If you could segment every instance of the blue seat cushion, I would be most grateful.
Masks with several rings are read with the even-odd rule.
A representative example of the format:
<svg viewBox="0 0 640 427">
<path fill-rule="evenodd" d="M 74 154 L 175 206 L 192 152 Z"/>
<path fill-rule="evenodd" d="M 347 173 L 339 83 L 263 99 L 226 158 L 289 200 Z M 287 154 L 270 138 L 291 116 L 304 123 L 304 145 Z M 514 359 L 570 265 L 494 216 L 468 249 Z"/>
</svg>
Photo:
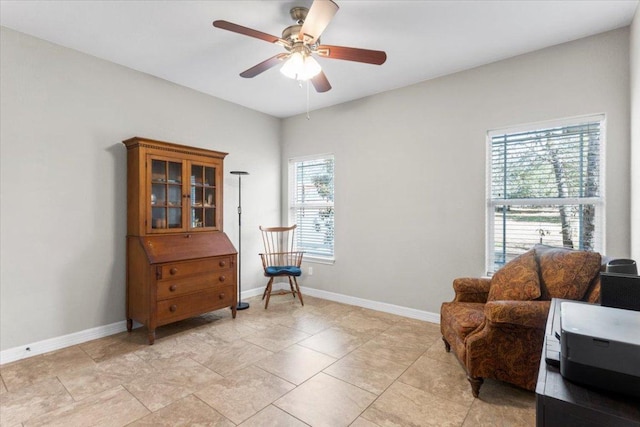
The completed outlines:
<svg viewBox="0 0 640 427">
<path fill-rule="evenodd" d="M 266 268 L 265 274 L 269 276 L 287 275 L 292 276 L 301 276 L 302 273 L 300 268 L 295 266 L 270 266 Z"/>
</svg>

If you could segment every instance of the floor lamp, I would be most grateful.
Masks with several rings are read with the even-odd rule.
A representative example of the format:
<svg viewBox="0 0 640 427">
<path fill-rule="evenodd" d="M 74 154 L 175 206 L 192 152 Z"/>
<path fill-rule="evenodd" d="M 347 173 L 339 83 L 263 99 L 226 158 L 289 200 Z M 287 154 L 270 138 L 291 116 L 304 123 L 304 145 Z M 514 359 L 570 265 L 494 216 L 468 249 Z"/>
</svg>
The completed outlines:
<svg viewBox="0 0 640 427">
<path fill-rule="evenodd" d="M 230 173 L 238 176 L 239 182 L 238 212 L 238 228 L 239 226 L 238 235 L 238 297 L 237 310 L 243 310 L 249 308 L 249 303 L 241 301 L 241 216 L 242 212 L 241 207 L 241 177 L 244 175 L 249 175 L 249 173 L 245 171 L 231 171 Z"/>
</svg>

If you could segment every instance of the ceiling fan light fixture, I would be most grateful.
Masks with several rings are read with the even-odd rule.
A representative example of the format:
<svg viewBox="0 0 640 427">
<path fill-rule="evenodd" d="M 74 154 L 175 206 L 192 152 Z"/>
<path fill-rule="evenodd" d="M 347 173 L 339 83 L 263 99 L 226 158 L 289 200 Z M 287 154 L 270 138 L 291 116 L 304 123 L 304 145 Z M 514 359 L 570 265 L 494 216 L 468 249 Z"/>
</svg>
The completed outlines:
<svg viewBox="0 0 640 427">
<path fill-rule="evenodd" d="M 316 76 L 321 71 L 321 67 L 319 63 L 311 56 L 306 56 L 304 62 L 303 70 L 301 74 L 304 80 L 308 80 Z"/>
<path fill-rule="evenodd" d="M 295 52 L 290 55 L 288 60 L 284 63 L 280 70 L 282 74 L 291 79 L 296 79 L 298 75 L 301 71 L 304 65 L 304 59 L 303 55 L 299 52 Z"/>
<path fill-rule="evenodd" d="M 301 52 L 293 52 L 290 57 L 280 69 L 281 73 L 287 77 L 293 79 L 303 81 L 309 80 L 319 74 L 321 70 L 319 63 L 312 57 Z"/>
</svg>

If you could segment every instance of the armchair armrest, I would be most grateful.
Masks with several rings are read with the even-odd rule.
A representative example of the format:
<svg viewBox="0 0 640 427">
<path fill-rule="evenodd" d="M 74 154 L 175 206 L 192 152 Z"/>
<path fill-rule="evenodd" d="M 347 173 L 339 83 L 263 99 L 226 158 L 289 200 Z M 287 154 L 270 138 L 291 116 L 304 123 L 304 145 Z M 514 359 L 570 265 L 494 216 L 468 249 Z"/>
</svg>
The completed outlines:
<svg viewBox="0 0 640 427">
<path fill-rule="evenodd" d="M 524 327 L 544 330 L 546 323 L 551 302 L 549 301 L 490 301 L 485 305 L 484 312 L 486 319 L 490 322 L 496 324 L 510 324 Z"/>
<path fill-rule="evenodd" d="M 453 286 L 455 293 L 455 297 L 454 302 L 486 302 L 491 283 L 491 279 L 487 278 L 456 278 L 453 282 Z"/>
</svg>

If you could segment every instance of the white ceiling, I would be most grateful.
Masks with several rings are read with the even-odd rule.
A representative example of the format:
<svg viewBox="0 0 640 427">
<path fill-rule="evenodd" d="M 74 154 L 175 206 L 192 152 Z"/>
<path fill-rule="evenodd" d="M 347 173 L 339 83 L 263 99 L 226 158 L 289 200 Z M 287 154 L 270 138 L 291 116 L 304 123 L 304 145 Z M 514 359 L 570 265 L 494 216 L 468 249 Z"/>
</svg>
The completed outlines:
<svg viewBox="0 0 640 427">
<path fill-rule="evenodd" d="M 281 75 L 276 67 L 252 79 L 239 78 L 240 72 L 282 51 L 281 46 L 212 27 L 212 21 L 222 19 L 278 36 L 286 26 L 293 24 L 288 12 L 292 6 L 310 6 L 311 0 L 277 1 L 59 1 L 2 1 L 0 5 L 0 25 L 38 37 L 277 117 L 286 117 L 305 112 L 307 107 L 307 89 Z M 322 35 L 322 43 L 387 51 L 388 60 L 380 66 L 322 58 L 318 59 L 333 87 L 329 92 L 317 94 L 311 86 L 309 102 L 311 110 L 341 103 L 587 36 L 629 25 L 639 0 L 447 1 L 385 1 L 335 0 L 341 8 Z"/>
</svg>

